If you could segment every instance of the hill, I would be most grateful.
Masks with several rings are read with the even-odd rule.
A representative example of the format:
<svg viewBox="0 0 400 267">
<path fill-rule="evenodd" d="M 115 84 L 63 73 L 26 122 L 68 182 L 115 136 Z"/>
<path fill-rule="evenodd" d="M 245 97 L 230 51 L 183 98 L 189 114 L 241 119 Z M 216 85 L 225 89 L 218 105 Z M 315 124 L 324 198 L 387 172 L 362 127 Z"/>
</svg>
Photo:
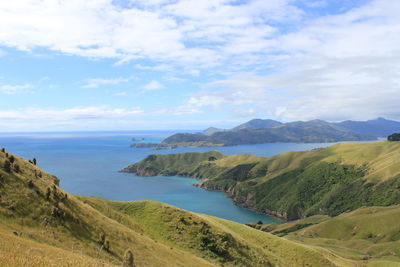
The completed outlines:
<svg viewBox="0 0 400 267">
<path fill-rule="evenodd" d="M 75 196 L 66 192 L 58 186 L 58 179 L 38 168 L 33 163 L 5 152 L 0 153 L 0 266 L 121 266 L 125 251 L 129 250 L 133 253 L 135 266 L 261 266 L 313 266 L 317 267 L 354 266 L 353 262 L 344 258 L 339 258 L 323 249 L 294 242 L 233 222 L 209 216 L 185 211 L 162 203 L 151 201 L 119 202 L 106 200 L 93 197 Z M 213 161 L 222 160 L 221 155 L 210 153 L 208 160 Z M 192 154 L 191 160 L 200 161 L 201 157 Z"/>
<path fill-rule="evenodd" d="M 200 186 L 206 189 L 223 191 L 228 193 L 237 204 L 265 213 L 274 215 L 288 220 L 292 220 L 320 214 L 334 216 L 350 210 L 354 210 L 363 206 L 386 206 L 400 203 L 400 142 L 383 142 L 359 143 L 342 143 L 326 148 L 303 152 L 290 152 L 267 158 L 257 157 L 250 155 L 225 156 L 217 152 L 163 155 L 152 155 L 137 163 L 127 167 L 122 171 L 135 173 L 142 175 L 152 171 L 151 175 L 178 175 L 194 177 L 204 179 Z M 209 157 L 213 153 L 214 158 Z"/>
<path fill-rule="evenodd" d="M 264 231 L 269 232 L 304 244 L 323 247 L 343 257 L 355 260 L 368 259 L 372 266 L 399 266 L 400 256 L 400 226 L 398 223 L 400 219 L 400 205 L 385 207 L 364 207 L 348 213 L 344 213 L 336 217 L 322 216 L 315 216 L 305 219 L 281 225 L 259 225 L 255 224 L 249 225 Z"/>
<path fill-rule="evenodd" d="M 310 143 L 348 141 L 371 140 L 376 140 L 376 137 L 352 131 L 342 128 L 330 123 L 318 120 L 304 122 L 295 122 L 283 124 L 267 128 L 243 128 L 238 130 L 224 131 L 218 131 L 208 135 L 201 134 L 181 133 L 175 134 L 163 140 L 162 143 L 169 146 L 223 146 L 247 144 L 255 144 L 281 142 Z"/>
<path fill-rule="evenodd" d="M 235 131 L 245 129 L 251 129 L 268 128 L 276 126 L 283 124 L 282 123 L 278 121 L 267 119 L 254 119 L 247 122 L 233 128 L 232 127 L 232 131 Z"/>
<path fill-rule="evenodd" d="M 353 131 L 374 136 L 379 137 L 386 137 L 391 134 L 396 132 L 400 132 L 400 122 L 389 120 L 382 118 L 377 118 L 377 119 L 365 121 L 346 121 L 338 123 L 336 125 L 343 128 Z"/>
<path fill-rule="evenodd" d="M 170 147 L 201 146 L 224 146 L 248 144 L 256 144 L 280 142 L 292 142 L 296 143 L 352 141 L 360 141 L 375 140 L 379 137 L 386 137 L 395 132 L 400 132 L 400 122 L 389 120 L 382 118 L 378 118 L 374 120 L 362 121 L 345 121 L 337 123 L 332 123 L 320 120 L 302 121 L 283 123 L 274 120 L 264 119 L 254 119 L 228 130 L 211 127 L 200 133 L 177 133 L 163 140 L 161 144 Z"/>
</svg>

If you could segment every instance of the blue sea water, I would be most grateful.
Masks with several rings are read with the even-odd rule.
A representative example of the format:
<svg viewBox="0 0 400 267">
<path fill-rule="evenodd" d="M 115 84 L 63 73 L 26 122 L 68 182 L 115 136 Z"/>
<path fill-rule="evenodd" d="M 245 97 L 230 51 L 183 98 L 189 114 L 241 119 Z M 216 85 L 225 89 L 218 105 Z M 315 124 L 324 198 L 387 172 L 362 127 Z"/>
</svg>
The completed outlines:
<svg viewBox="0 0 400 267">
<path fill-rule="evenodd" d="M 39 167 L 61 179 L 60 186 L 71 193 L 79 195 L 95 196 L 117 201 L 148 200 L 154 200 L 164 202 L 191 211 L 202 213 L 227 219 L 241 223 L 254 222 L 261 220 L 265 223 L 281 223 L 281 221 L 273 217 L 257 213 L 237 206 L 221 192 L 207 191 L 191 185 L 200 181 L 191 178 L 158 176 L 154 177 L 140 177 L 130 174 L 117 172 L 127 166 L 142 159 L 148 155 L 156 153 L 163 154 L 189 152 L 205 152 L 213 149 L 229 155 L 248 153 L 260 156 L 270 156 L 289 151 L 300 151 L 329 146 L 331 143 L 305 144 L 280 143 L 211 148 L 182 148 L 171 150 L 153 151 L 149 148 L 130 148 L 131 138 L 144 138 L 146 142 L 158 142 L 175 132 L 171 131 L 137 131 L 135 132 L 102 132 L 46 133 L 0 134 L 0 147 L 5 147 L 7 151 L 28 159 L 37 158 Z"/>
</svg>

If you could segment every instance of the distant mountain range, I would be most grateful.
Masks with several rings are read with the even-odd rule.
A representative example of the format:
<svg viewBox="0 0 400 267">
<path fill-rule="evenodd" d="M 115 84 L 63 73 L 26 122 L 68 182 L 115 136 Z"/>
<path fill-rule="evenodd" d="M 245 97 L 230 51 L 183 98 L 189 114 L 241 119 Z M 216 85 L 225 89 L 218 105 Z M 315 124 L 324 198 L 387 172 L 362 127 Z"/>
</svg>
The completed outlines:
<svg viewBox="0 0 400 267">
<path fill-rule="evenodd" d="M 285 123 L 268 119 L 254 119 L 235 127 L 231 129 L 221 129 L 212 127 L 205 130 L 201 133 L 181 133 L 175 134 L 165 139 L 162 143 L 169 146 L 225 146 L 230 145 L 253 144 L 284 142 L 309 143 L 314 142 L 362 141 L 375 140 L 379 137 L 385 137 L 395 132 L 400 132 L 400 122 L 389 120 L 382 118 L 365 121 L 345 121 L 337 123 L 328 122 L 321 120 L 301 121 Z"/>
<path fill-rule="evenodd" d="M 343 128 L 357 132 L 367 134 L 378 137 L 386 137 L 391 134 L 400 131 L 400 122 L 389 120 L 382 118 L 377 118 L 377 119 L 365 121 L 353 121 L 349 120 L 338 123 L 336 125 Z"/>
</svg>

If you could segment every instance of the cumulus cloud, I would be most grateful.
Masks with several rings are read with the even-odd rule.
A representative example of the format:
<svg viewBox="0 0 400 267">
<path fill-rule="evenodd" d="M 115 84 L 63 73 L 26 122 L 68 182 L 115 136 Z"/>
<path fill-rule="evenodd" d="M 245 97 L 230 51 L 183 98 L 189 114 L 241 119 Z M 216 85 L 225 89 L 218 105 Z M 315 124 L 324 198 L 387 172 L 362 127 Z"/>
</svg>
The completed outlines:
<svg viewBox="0 0 400 267">
<path fill-rule="evenodd" d="M 280 0 L 266 1 L 260 0 L 244 1 L 241 5 L 234 1 L 197 1 L 191 0 L 169 1 L 154 0 L 150 1 L 114 1 L 110 0 L 92 1 L 73 0 L 67 1 L 1 1 L 0 6 L 0 44 L 22 50 L 29 50 L 42 47 L 68 54 L 99 58 L 116 58 L 121 63 L 134 59 L 145 58 L 172 63 L 207 67 L 217 65 L 234 54 L 259 52 L 268 47 L 270 42 L 265 40 L 276 32 L 276 28 L 266 23 L 272 22 L 285 22 L 298 19 L 302 15 L 302 11 L 291 4 L 289 0 Z"/>
<path fill-rule="evenodd" d="M 289 120 L 318 118 L 332 120 L 351 119 L 367 119 L 379 116 L 400 119 L 398 104 L 400 100 L 400 15 L 400 0 L 370 0 L 357 7 L 347 8 L 324 16 L 313 11 L 311 16 L 303 6 L 314 9 L 329 5 L 330 1 L 280 0 L 246 0 L 241 2 L 230 0 L 188 0 L 114 1 L 110 0 L 88 1 L 77 0 L 63 1 L 0 1 L 0 45 L 24 50 L 31 50 L 40 47 L 67 54 L 99 58 L 113 58 L 120 64 L 136 59 L 148 59 L 147 63 L 135 65 L 138 70 L 169 72 L 174 68 L 181 68 L 183 73 L 198 77 L 201 82 L 207 81 L 200 92 L 192 93 L 181 106 L 181 113 L 200 112 L 210 107 L 231 109 L 234 114 L 263 114 Z M 95 78 L 86 80 L 84 87 L 94 88 L 126 82 L 125 78 L 106 79 Z M 144 90 L 157 90 L 164 86 L 155 80 L 143 86 Z M 18 92 L 18 87 L 0 87 L 2 93 Z"/>
<path fill-rule="evenodd" d="M 189 98 L 188 102 L 200 106 L 231 105 L 240 105 L 253 104 L 255 109 L 274 117 L 290 120 L 319 118 L 330 120 L 359 119 L 368 119 L 380 116 L 396 119 L 400 119 L 398 104 L 400 100 L 400 37 L 400 18 L 395 10 L 400 9 L 400 1 L 376 0 L 366 5 L 341 14 L 327 16 L 311 21 L 300 30 L 281 35 L 275 38 L 279 46 L 274 50 L 283 54 L 269 59 L 273 72 L 266 74 L 260 74 L 255 71 L 246 73 L 236 73 L 227 78 L 208 83 L 208 90 L 195 94 Z"/>
<path fill-rule="evenodd" d="M 164 86 L 159 82 L 154 80 L 152 81 L 151 81 L 142 87 L 144 90 L 151 91 L 158 90 L 164 88 Z"/>
</svg>

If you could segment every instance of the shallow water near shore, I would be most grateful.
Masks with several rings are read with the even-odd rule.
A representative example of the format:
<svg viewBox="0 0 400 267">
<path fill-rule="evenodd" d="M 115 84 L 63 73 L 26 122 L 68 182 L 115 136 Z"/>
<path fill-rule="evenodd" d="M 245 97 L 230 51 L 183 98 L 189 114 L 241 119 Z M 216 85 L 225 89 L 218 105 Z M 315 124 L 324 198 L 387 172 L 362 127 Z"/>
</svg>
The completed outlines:
<svg viewBox="0 0 400 267">
<path fill-rule="evenodd" d="M 39 167 L 61 179 L 60 185 L 66 190 L 73 194 L 95 196 L 117 201 L 152 200 L 164 202 L 186 210 L 202 213 L 242 223 L 255 222 L 260 220 L 266 223 L 281 223 L 281 221 L 273 217 L 251 211 L 235 205 L 223 192 L 207 191 L 191 185 L 200 182 L 192 178 L 159 176 L 153 177 L 140 177 L 130 174 L 117 172 L 127 166 L 142 159 L 148 155 L 190 152 L 203 152 L 211 150 L 216 150 L 229 155 L 248 153 L 260 156 L 269 156 L 290 151 L 300 151 L 329 146 L 332 143 L 304 144 L 279 143 L 256 145 L 246 145 L 227 147 L 201 148 L 182 148 L 171 150 L 152 151 L 151 148 L 130 148 L 131 138 L 144 138 L 146 142 L 158 142 L 175 132 L 172 131 L 139 131 L 135 132 L 112 132 L 36 133 L 12 134 L 0 134 L 0 147 L 5 147 L 7 151 L 28 159 L 37 158 Z"/>
</svg>

